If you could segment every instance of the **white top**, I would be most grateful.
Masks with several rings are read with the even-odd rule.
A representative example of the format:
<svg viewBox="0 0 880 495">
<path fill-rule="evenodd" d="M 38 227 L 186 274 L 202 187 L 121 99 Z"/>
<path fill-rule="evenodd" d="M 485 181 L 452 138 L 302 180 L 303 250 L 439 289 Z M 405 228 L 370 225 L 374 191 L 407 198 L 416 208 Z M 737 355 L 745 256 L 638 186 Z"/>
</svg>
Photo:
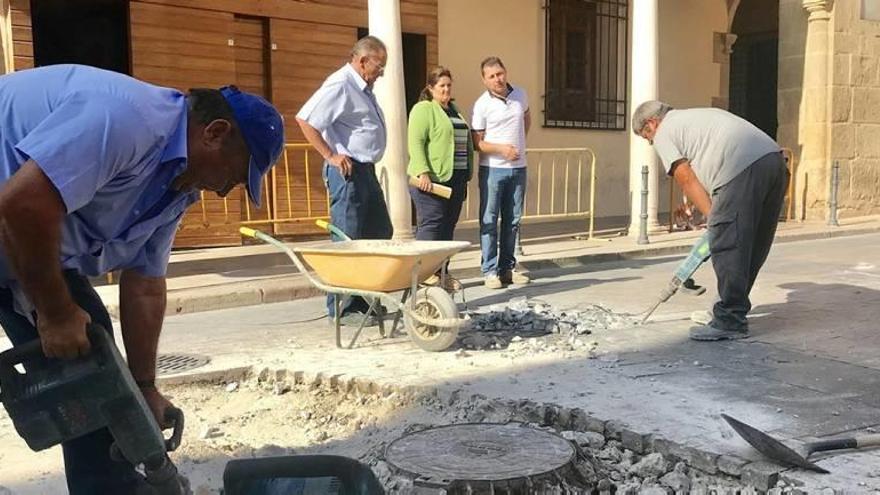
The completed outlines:
<svg viewBox="0 0 880 495">
<path fill-rule="evenodd" d="M 371 89 L 360 75 L 348 63 L 329 76 L 321 86 L 297 113 L 297 117 L 306 121 L 321 133 L 324 139 L 335 153 L 347 155 L 360 162 L 375 163 L 382 158 L 386 145 L 386 130 L 384 116 Z"/>
<path fill-rule="evenodd" d="M 484 140 L 496 144 L 513 144 L 520 152 L 520 159 L 513 161 L 506 160 L 498 154 L 480 153 L 480 165 L 499 168 L 521 168 L 526 166 L 525 149 L 526 149 L 525 114 L 529 108 L 527 95 L 522 89 L 508 85 L 509 91 L 507 98 L 503 98 L 493 94 L 487 90 L 475 101 L 472 117 L 472 130 L 477 131 L 485 131 Z"/>
<path fill-rule="evenodd" d="M 770 153 L 781 151 L 778 145 L 766 134 L 749 122 L 729 112 L 715 108 L 693 108 L 695 109 L 672 110 L 663 118 L 654 137 L 653 146 L 662 161 L 667 174 L 670 173 L 671 167 L 677 160 L 687 159 L 700 182 L 709 194 L 726 184 L 757 160 Z"/>
</svg>

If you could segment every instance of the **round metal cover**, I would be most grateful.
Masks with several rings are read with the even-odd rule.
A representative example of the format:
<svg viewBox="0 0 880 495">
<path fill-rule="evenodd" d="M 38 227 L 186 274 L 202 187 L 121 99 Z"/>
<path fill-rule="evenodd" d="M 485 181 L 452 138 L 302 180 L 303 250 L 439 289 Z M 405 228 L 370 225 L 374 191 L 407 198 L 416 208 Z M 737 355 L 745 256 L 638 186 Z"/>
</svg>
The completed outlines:
<svg viewBox="0 0 880 495">
<path fill-rule="evenodd" d="M 194 354 L 159 354 L 157 358 L 157 376 L 179 373 L 201 367 L 209 363 L 211 359 L 207 356 Z"/>
<path fill-rule="evenodd" d="M 386 450 L 386 459 L 391 465 L 416 477 L 416 481 L 430 485 L 450 486 L 456 483 L 477 482 L 498 482 L 537 477 L 568 467 L 575 459 L 575 450 L 570 442 L 552 433 L 516 423 L 502 424 L 476 423 L 443 426 L 425 430 L 404 436 L 391 443 Z"/>
</svg>

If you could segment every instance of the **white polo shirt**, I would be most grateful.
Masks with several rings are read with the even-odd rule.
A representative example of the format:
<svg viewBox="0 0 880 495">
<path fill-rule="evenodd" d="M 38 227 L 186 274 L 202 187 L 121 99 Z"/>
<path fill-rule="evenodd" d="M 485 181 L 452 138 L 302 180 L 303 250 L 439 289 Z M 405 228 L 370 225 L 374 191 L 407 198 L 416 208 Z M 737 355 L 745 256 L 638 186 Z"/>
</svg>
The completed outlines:
<svg viewBox="0 0 880 495">
<path fill-rule="evenodd" d="M 503 168 L 521 168 L 526 166 L 525 152 L 526 146 L 526 137 L 524 117 L 529 108 L 527 96 L 524 90 L 509 85 L 509 92 L 506 99 L 493 94 L 487 90 L 475 101 L 472 117 L 472 130 L 477 131 L 485 131 L 484 140 L 496 144 L 510 144 L 516 146 L 520 153 L 520 159 L 510 162 L 497 154 L 480 153 L 480 166 Z"/>
</svg>

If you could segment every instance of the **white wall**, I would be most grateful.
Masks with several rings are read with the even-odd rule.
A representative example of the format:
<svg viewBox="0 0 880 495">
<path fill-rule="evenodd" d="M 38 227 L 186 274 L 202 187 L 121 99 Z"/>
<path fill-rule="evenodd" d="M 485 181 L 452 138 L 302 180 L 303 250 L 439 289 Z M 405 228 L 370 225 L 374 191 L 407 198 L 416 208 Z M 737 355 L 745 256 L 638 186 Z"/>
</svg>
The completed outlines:
<svg viewBox="0 0 880 495">
<path fill-rule="evenodd" d="M 468 117 L 475 100 L 484 89 L 480 81 L 479 62 L 488 55 L 500 56 L 507 68 L 511 82 L 524 88 L 529 95 L 533 122 L 532 130 L 528 137 L 528 146 L 533 148 L 562 147 L 590 147 L 598 155 L 598 173 L 597 216 L 624 216 L 629 214 L 628 181 L 628 152 L 629 129 L 622 131 L 577 130 L 542 128 L 545 54 L 545 13 L 541 7 L 544 0 L 440 0 L 438 4 L 439 14 L 439 63 L 451 69 L 455 79 L 453 91 L 459 105 Z M 725 0 L 661 0 L 660 5 L 660 96 L 675 106 L 709 106 L 719 91 L 719 64 L 713 62 L 713 33 L 727 31 L 727 9 Z M 666 189 L 662 189 L 661 198 L 667 197 Z M 530 179 L 531 196 L 535 185 Z M 661 189 L 668 186 L 661 180 Z"/>
</svg>

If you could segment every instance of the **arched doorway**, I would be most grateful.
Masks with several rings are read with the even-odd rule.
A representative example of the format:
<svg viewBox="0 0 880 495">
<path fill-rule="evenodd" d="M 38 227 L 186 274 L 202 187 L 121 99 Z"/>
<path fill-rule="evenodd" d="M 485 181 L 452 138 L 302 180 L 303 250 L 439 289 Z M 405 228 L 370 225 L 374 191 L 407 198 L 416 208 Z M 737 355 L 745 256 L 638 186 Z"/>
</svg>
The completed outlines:
<svg viewBox="0 0 880 495">
<path fill-rule="evenodd" d="M 759 0 L 740 0 L 733 14 L 730 32 L 738 37 L 732 47 L 730 62 L 729 91 L 729 110 L 751 122 L 775 139 L 778 125 L 777 112 L 778 44 L 779 6 L 778 1 Z"/>
</svg>

